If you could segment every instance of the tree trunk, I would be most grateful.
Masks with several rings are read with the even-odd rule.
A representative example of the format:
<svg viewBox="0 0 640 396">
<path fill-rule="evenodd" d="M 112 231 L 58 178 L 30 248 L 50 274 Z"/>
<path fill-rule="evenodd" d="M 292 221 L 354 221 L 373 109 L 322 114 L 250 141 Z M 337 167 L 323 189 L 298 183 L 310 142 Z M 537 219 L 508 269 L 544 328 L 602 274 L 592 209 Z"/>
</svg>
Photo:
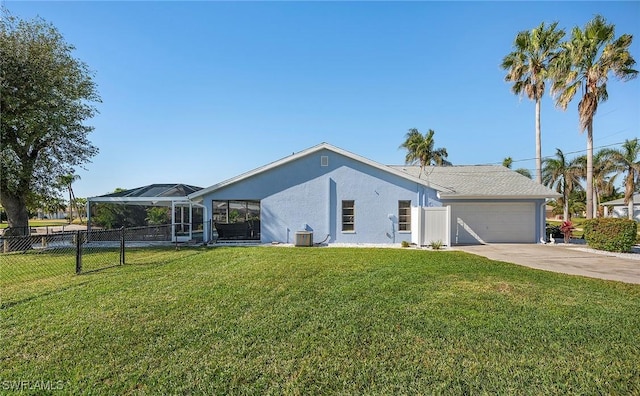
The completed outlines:
<svg viewBox="0 0 640 396">
<path fill-rule="evenodd" d="M 69 217 L 68 221 L 70 225 L 71 224 L 73 219 L 72 212 L 73 205 L 72 200 L 72 194 L 71 187 L 69 184 L 68 188 L 69 196 L 69 203 L 68 207 L 69 211 Z"/>
<path fill-rule="evenodd" d="M 587 127 L 587 161 L 586 184 L 586 219 L 593 219 L 593 123 L 594 122 L 590 121 Z"/>
<path fill-rule="evenodd" d="M 2 198 L 2 205 L 4 208 L 7 215 L 8 225 L 11 230 L 4 234 L 6 235 L 29 235 L 29 226 L 28 222 L 29 218 L 27 209 L 26 208 L 26 198 L 9 193 L 3 191 Z"/>
<path fill-rule="evenodd" d="M 541 100 L 538 98 L 536 101 L 535 113 L 536 139 L 536 181 L 538 184 L 542 184 L 542 164 L 541 155 L 541 127 L 540 116 L 541 112 L 540 110 L 541 104 Z"/>
<path fill-rule="evenodd" d="M 5 239 L 3 244 L 0 248 L 2 252 L 19 251 L 23 251 L 31 249 L 32 245 L 29 239 L 30 230 L 28 222 L 29 218 L 26 206 L 26 201 L 25 197 L 19 196 L 4 192 L 2 195 L 2 204 L 7 214 L 9 228 L 5 230 L 3 235 L 10 238 Z"/>
<path fill-rule="evenodd" d="M 567 191 L 566 183 L 564 183 L 563 192 L 563 208 L 564 206 L 563 219 L 564 221 L 568 221 L 570 220 L 569 215 L 569 201 Z"/>
<path fill-rule="evenodd" d="M 635 173 L 632 168 L 629 168 L 627 176 L 625 182 L 625 203 L 627 204 L 628 214 L 628 220 L 634 220 L 634 201 L 635 179 Z"/>
</svg>

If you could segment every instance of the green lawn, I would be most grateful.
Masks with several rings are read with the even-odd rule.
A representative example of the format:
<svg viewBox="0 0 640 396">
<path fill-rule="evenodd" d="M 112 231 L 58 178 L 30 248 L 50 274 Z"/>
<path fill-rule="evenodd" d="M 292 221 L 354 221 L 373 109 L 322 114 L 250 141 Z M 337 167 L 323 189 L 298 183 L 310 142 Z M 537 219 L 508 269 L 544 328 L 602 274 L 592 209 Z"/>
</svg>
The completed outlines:
<svg viewBox="0 0 640 396">
<path fill-rule="evenodd" d="M 640 394 L 640 286 L 554 274 L 490 260 L 460 252 L 387 249 L 246 247 L 240 248 L 157 249 L 128 252 L 127 265 L 78 276 L 58 267 L 50 269 L 51 279 L 17 279 L 0 260 L 0 289 L 3 297 L 0 312 L 0 390 L 20 380 L 38 384 L 48 381 L 69 393 L 126 394 L 486 394 Z"/>
<path fill-rule="evenodd" d="M 61 219 L 41 220 L 35 220 L 31 219 L 33 220 L 29 220 L 29 226 L 32 227 L 56 226 L 60 226 L 67 225 L 70 223 L 65 219 Z M 8 223 L 6 222 L 0 222 L 0 229 L 2 228 L 6 228 L 8 227 Z"/>
</svg>

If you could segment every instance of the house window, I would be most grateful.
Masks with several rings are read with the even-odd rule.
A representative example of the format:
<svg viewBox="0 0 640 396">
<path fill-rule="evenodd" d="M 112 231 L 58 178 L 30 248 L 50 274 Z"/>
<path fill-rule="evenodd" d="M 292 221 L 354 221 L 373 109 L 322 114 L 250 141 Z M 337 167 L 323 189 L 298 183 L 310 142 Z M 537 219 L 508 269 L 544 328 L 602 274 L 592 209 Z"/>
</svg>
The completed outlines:
<svg viewBox="0 0 640 396">
<path fill-rule="evenodd" d="M 411 201 L 407 200 L 399 200 L 398 203 L 398 231 L 411 231 Z"/>
<path fill-rule="evenodd" d="M 255 220 L 260 220 L 260 201 L 238 201 L 213 201 L 213 220 L 217 223 L 232 223 L 245 222 Z"/>
<path fill-rule="evenodd" d="M 350 232 L 355 230 L 355 200 L 342 200 L 342 231 Z"/>
<path fill-rule="evenodd" d="M 228 201 L 213 201 L 213 221 L 219 223 L 228 223 L 228 205 L 229 205 Z"/>
</svg>

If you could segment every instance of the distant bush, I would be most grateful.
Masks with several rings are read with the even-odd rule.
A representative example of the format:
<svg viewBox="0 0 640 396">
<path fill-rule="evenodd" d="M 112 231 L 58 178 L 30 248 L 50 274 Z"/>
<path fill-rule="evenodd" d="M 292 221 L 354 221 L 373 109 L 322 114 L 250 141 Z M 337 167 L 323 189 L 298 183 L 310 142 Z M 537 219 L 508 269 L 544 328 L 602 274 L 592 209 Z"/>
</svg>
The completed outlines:
<svg viewBox="0 0 640 396">
<path fill-rule="evenodd" d="M 404 248 L 406 248 L 410 246 L 410 243 L 407 241 L 403 241 L 405 240 L 401 241 L 401 246 Z"/>
<path fill-rule="evenodd" d="M 637 235 L 637 223 L 632 220 L 617 218 L 600 218 L 588 220 L 584 223 L 584 238 L 589 246 L 596 249 L 614 252 L 629 252 L 635 243 Z"/>
<path fill-rule="evenodd" d="M 548 242 L 550 241 L 552 236 L 555 239 L 560 239 L 564 237 L 563 233 L 561 232 L 560 227 L 559 225 L 551 225 L 547 223 L 546 226 L 546 241 Z"/>
<path fill-rule="evenodd" d="M 434 250 L 440 250 L 443 246 L 443 242 L 439 240 L 438 241 L 434 241 L 430 242 L 429 246 Z"/>
</svg>

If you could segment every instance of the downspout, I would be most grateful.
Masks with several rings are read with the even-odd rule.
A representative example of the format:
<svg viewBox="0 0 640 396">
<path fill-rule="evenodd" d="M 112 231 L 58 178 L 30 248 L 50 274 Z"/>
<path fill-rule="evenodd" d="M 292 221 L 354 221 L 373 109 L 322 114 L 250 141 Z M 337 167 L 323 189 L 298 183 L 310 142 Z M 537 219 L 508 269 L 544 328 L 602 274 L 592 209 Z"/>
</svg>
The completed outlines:
<svg viewBox="0 0 640 396">
<path fill-rule="evenodd" d="M 546 199 L 541 203 L 540 208 L 540 213 L 538 222 L 538 226 L 540 230 L 539 233 L 539 238 L 538 243 L 545 244 L 546 244 L 546 207 L 548 200 Z"/>
<path fill-rule="evenodd" d="M 172 200 L 171 203 L 171 242 L 177 242 L 177 239 L 175 234 L 176 230 L 175 223 L 175 201 Z"/>
</svg>

